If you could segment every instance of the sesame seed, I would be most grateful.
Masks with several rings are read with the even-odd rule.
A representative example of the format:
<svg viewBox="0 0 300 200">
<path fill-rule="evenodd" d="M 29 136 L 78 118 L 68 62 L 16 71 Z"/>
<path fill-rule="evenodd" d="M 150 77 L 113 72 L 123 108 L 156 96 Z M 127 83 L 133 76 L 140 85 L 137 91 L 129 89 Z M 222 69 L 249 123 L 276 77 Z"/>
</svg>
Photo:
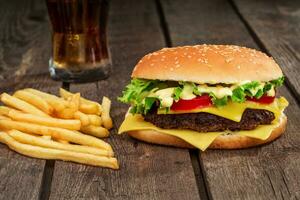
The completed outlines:
<svg viewBox="0 0 300 200">
<path fill-rule="evenodd" d="M 180 64 L 178 64 L 175 66 L 176 68 L 180 67 Z"/>
<path fill-rule="evenodd" d="M 224 60 L 227 62 L 225 63 L 228 63 L 232 61 L 234 59 L 232 58 L 228 58 Z"/>
<path fill-rule="evenodd" d="M 170 68 L 170 71 L 173 71 L 174 69 L 175 68 Z"/>
<path fill-rule="evenodd" d="M 150 66 L 154 66 L 153 62 L 152 64 L 151 62 Z"/>
<path fill-rule="evenodd" d="M 239 70 L 241 68 L 239 64 L 237 67 Z"/>
<path fill-rule="evenodd" d="M 179 62 L 180 61 L 176 61 L 175 64 L 178 64 Z"/>
<path fill-rule="evenodd" d="M 188 54 L 188 58 L 191 58 L 193 56 L 189 55 Z"/>
<path fill-rule="evenodd" d="M 173 58 L 176 60 L 178 60 L 178 57 Z"/>
</svg>

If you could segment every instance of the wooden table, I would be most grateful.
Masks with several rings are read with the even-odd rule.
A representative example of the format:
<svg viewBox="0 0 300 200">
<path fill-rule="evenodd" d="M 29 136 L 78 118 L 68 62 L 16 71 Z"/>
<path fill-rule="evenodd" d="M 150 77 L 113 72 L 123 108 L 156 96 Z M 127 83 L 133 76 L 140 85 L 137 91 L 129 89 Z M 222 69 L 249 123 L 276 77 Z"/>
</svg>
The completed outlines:
<svg viewBox="0 0 300 200">
<path fill-rule="evenodd" d="M 72 91 L 79 91 L 85 96 L 98 102 L 105 94 L 113 99 L 112 115 L 115 125 L 109 140 L 115 150 L 121 167 L 118 171 L 59 161 L 48 161 L 29 158 L 13 152 L 4 145 L 0 145 L 0 199 L 131 199 L 275 199 L 300 199 L 300 52 L 300 1 L 289 1 L 217 0 L 210 1 L 202 0 L 110 0 L 109 7 L 108 35 L 113 64 L 113 72 L 107 80 L 86 84 L 63 84 Z M 289 100 L 290 104 L 286 112 L 289 119 L 286 134 L 271 144 L 249 149 L 224 151 L 218 150 L 208 150 L 204 152 L 151 145 L 136 141 L 125 135 L 115 135 L 128 106 L 115 101 L 129 80 L 131 72 L 135 64 L 143 55 L 166 46 L 197 44 L 202 43 L 225 44 L 235 44 L 259 49 L 274 57 L 281 66 L 286 76 L 286 83 L 278 92 Z M 50 80 L 48 72 L 48 60 L 51 54 L 50 29 L 45 3 L 41 0 L 20 1 L 14 0 L 0 1 L 0 92 L 9 92 L 26 87 L 32 87 L 56 94 L 63 83 Z"/>
</svg>

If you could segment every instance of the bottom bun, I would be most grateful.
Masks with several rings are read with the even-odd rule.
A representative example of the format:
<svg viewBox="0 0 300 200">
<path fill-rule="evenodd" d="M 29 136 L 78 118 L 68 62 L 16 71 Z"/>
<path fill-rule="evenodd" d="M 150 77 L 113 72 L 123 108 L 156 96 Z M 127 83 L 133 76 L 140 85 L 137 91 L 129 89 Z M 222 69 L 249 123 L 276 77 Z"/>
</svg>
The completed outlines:
<svg viewBox="0 0 300 200">
<path fill-rule="evenodd" d="M 213 141 L 209 147 L 209 149 L 238 149 L 252 147 L 268 143 L 274 140 L 283 134 L 286 128 L 287 118 L 284 114 L 281 118 L 279 126 L 274 129 L 271 134 L 269 138 L 265 140 L 261 140 L 245 136 L 235 135 L 234 134 L 230 135 L 220 135 Z M 184 148 L 195 148 L 195 147 L 181 139 L 177 137 L 162 133 L 152 130 L 140 130 L 136 131 L 129 131 L 128 134 L 132 137 L 145 142 L 156 144 L 165 145 Z"/>
</svg>

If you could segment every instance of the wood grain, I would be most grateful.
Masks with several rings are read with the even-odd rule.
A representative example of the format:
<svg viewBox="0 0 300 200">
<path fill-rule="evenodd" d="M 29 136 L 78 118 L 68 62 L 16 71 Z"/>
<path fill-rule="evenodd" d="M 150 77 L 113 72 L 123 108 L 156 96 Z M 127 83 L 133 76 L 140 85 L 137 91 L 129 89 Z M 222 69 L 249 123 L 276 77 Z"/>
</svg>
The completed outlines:
<svg viewBox="0 0 300 200">
<path fill-rule="evenodd" d="M 269 0 L 265 1 L 258 1 L 247 0 L 243 1 L 233 1 L 245 21 L 250 27 L 261 43 L 280 65 L 290 84 L 289 85 L 297 95 L 298 100 L 300 100 L 300 78 L 299 80 L 300 72 L 300 43 L 299 39 L 300 35 L 300 14 L 299 10 L 300 6 L 300 1 L 273 1 Z"/>
<path fill-rule="evenodd" d="M 34 1 L 23 1 L 11 0 L 0 2 L 0 70 L 0 93 L 5 92 L 13 93 L 15 90 L 27 87 L 32 87 L 51 92 L 57 91 L 61 83 L 52 81 L 49 77 L 48 72 L 48 61 L 51 49 L 50 27 L 48 23 L 46 7 L 43 1 L 36 0 Z M 44 160 L 34 159 L 19 155 L 10 150 L 4 145 L 0 144 L 0 199 L 39 199 L 42 191 L 43 175 L 46 162 Z"/>
<path fill-rule="evenodd" d="M 155 6 L 153 1 L 147 1 L 129 0 L 127 1 L 115 0 L 110 2 L 109 39 L 109 45 L 111 50 L 113 63 L 113 72 L 107 80 L 101 81 L 96 84 L 71 85 L 71 91 L 80 91 L 82 95 L 99 102 L 104 94 L 113 100 L 112 111 L 112 116 L 114 120 L 115 127 L 111 132 L 111 138 L 108 140 L 112 145 L 117 157 L 120 162 L 120 170 L 114 171 L 109 169 L 97 168 L 60 162 L 56 162 L 52 185 L 52 191 L 50 199 L 166 199 L 199 199 L 199 196 L 194 174 L 189 155 L 187 150 L 150 145 L 133 140 L 126 135 L 117 136 L 116 134 L 119 127 L 129 106 L 120 103 L 115 100 L 119 96 L 130 78 L 130 74 L 137 60 L 150 51 L 156 50 L 164 46 L 164 39 L 159 26 L 158 16 L 156 14 Z"/>
<path fill-rule="evenodd" d="M 299 122 L 300 112 L 298 104 L 285 87 L 280 89 L 279 94 L 287 97 L 290 102 L 290 106 L 287 110 L 288 122 L 288 127 L 284 136 L 272 143 L 261 147 L 242 150 L 220 151 L 222 150 L 211 150 L 200 153 L 200 159 L 210 198 L 215 199 L 295 199 L 299 198 L 300 192 L 300 159 L 299 142 L 300 144 L 299 132 L 300 126 Z M 209 43 L 229 43 L 258 48 L 254 41 L 233 10 L 228 2 L 222 0 L 208 1 L 187 0 L 183 5 L 181 1 L 173 1 L 162 1 L 167 23 L 169 27 L 172 42 L 174 46 L 186 44 Z"/>
</svg>

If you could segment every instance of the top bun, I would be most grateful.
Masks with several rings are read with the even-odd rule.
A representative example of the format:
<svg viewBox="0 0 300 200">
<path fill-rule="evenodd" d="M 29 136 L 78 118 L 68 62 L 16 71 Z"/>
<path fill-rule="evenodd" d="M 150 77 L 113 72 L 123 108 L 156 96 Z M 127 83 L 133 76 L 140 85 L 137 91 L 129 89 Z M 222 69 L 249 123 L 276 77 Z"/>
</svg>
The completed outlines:
<svg viewBox="0 0 300 200">
<path fill-rule="evenodd" d="M 184 81 L 199 83 L 207 83 L 214 84 L 219 83 L 232 84 L 247 81 L 258 81 L 265 82 L 279 78 L 283 75 L 280 68 L 274 59 L 259 51 L 253 49 L 231 45 L 205 45 L 188 46 L 169 48 L 164 48 L 158 51 L 149 54 L 143 57 L 135 67 L 132 74 L 132 78 L 153 79 L 163 80 Z"/>
</svg>

